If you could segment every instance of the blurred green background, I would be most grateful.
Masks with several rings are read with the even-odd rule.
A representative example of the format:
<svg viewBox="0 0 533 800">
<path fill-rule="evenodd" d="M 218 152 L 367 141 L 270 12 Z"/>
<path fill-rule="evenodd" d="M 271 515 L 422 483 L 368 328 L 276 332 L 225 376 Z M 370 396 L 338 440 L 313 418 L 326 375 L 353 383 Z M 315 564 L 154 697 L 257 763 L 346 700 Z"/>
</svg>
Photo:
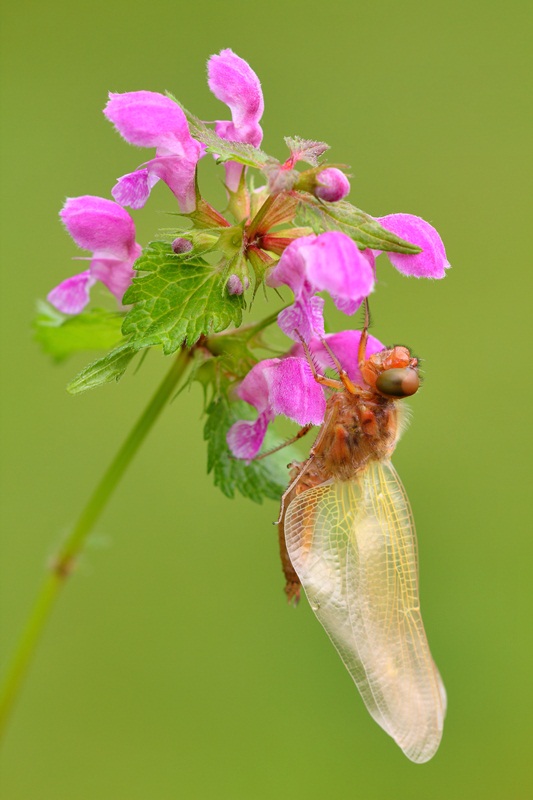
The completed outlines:
<svg viewBox="0 0 533 800">
<path fill-rule="evenodd" d="M 344 0 L 315 7 L 303 2 L 125 2 L 121 0 L 39 3 L 23 1 L 5 8 L 3 30 L 2 223 L 3 465 L 2 664 L 16 641 L 47 561 L 166 369 L 162 357 L 153 353 L 139 374 L 81 397 L 68 397 L 64 385 L 89 359 L 81 356 L 55 368 L 32 341 L 30 326 L 36 300 L 71 272 L 75 248 L 56 217 L 66 195 L 108 194 L 116 177 L 135 168 L 147 155 L 121 142 L 101 113 L 108 90 L 169 89 L 204 120 L 227 115 L 205 87 L 207 56 L 229 46 L 249 61 L 262 80 L 265 97 L 264 148 L 284 157 L 283 135 L 297 134 L 330 142 L 332 160 L 352 164 L 352 202 L 375 215 L 405 210 L 430 220 L 443 236 L 453 268 L 443 282 L 410 281 L 380 262 L 380 285 L 373 302 L 374 334 L 387 343 L 406 342 L 424 359 L 426 381 L 394 460 L 411 498 L 419 533 L 423 611 L 430 642 L 450 695 L 443 745 L 432 762 L 415 767 L 368 716 L 347 673 L 304 601 L 296 611 L 285 604 L 274 528 L 277 506 L 225 499 L 206 477 L 199 388 L 179 397 L 166 411 L 109 505 L 79 569 L 57 604 L 12 721 L 3 754 L 3 796 L 12 800 L 111 800 L 318 798 L 525 798 L 531 796 L 531 614 L 526 601 L 531 589 L 532 539 L 524 502 L 531 496 L 527 406 L 532 398 L 526 325 L 530 322 L 530 219 L 525 210 L 531 187 L 527 93 L 531 82 L 529 2 L 359 2 Z M 171 194 L 159 184 L 144 211 L 135 213 L 140 242 L 148 242 L 173 207 Z M 202 170 L 209 197 L 221 201 L 221 185 L 214 168 Z"/>
</svg>

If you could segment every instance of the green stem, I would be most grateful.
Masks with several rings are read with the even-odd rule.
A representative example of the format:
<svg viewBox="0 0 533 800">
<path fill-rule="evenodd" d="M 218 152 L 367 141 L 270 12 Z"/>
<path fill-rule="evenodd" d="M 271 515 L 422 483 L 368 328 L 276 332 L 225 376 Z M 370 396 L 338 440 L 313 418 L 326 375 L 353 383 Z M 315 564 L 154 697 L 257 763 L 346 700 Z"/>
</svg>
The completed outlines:
<svg viewBox="0 0 533 800">
<path fill-rule="evenodd" d="M 270 325 L 276 322 L 280 312 L 290 304 L 287 304 L 262 320 L 256 323 L 246 326 L 242 326 L 237 333 L 233 330 L 219 334 L 214 334 L 208 337 L 204 342 L 205 346 L 212 355 L 217 356 L 227 352 L 231 354 L 231 343 L 236 341 L 243 342 L 248 342 L 255 336 Z"/>
<path fill-rule="evenodd" d="M 0 737 L 3 732 L 29 666 L 31 662 L 44 627 L 59 591 L 72 571 L 89 535 L 130 463 L 170 397 L 189 363 L 190 351 L 183 349 L 177 357 L 146 408 L 102 478 L 81 514 L 77 523 L 59 550 L 43 582 L 14 654 L 5 679 L 0 690 Z"/>
</svg>

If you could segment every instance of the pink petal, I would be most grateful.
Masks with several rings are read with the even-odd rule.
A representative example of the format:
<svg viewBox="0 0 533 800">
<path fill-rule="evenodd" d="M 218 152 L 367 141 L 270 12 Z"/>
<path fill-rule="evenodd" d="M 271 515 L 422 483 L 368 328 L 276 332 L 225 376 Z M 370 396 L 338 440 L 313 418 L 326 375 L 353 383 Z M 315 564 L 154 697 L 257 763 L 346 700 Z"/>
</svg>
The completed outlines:
<svg viewBox="0 0 533 800">
<path fill-rule="evenodd" d="M 91 287 L 95 282 L 95 278 L 91 276 L 91 271 L 88 270 L 67 279 L 51 290 L 47 297 L 48 301 L 60 311 L 66 314 L 74 315 L 80 313 L 90 300 L 89 291 Z"/>
<path fill-rule="evenodd" d="M 405 275 L 418 277 L 437 278 L 444 278 L 446 269 L 451 265 L 447 260 L 444 245 L 438 233 L 433 226 L 421 218 L 414 215 L 399 213 L 377 218 L 377 220 L 385 229 L 394 233 L 403 239 L 422 248 L 423 252 L 414 255 L 410 255 L 388 252 L 386 254 L 393 265 Z"/>
<path fill-rule="evenodd" d="M 326 405 L 323 389 L 314 379 L 310 366 L 305 358 L 288 357 L 268 367 L 265 371 L 269 387 L 271 408 L 275 414 L 282 414 L 302 425 L 311 424 L 319 425 L 323 422 Z"/>
<path fill-rule="evenodd" d="M 310 368 L 305 358 L 290 357 L 285 359 L 267 359 L 255 365 L 242 382 L 236 394 L 259 411 L 258 419 L 253 422 L 242 420 L 235 423 L 227 433 L 227 443 L 236 457 L 250 460 L 255 457 L 261 448 L 269 422 L 273 420 L 277 414 L 282 414 L 301 424 L 322 424 L 326 403 L 322 388 L 315 382 Z"/>
<path fill-rule="evenodd" d="M 150 194 L 151 189 L 158 179 L 157 175 L 149 175 L 148 170 L 144 168 L 125 175 L 118 179 L 116 184 L 111 193 L 116 202 L 122 206 L 128 206 L 134 209 L 139 209 L 144 206 Z"/>
<path fill-rule="evenodd" d="M 293 241 L 284 251 L 280 260 L 267 276 L 266 284 L 272 287 L 279 287 L 283 285 L 289 286 L 292 290 L 295 296 L 298 296 L 304 287 L 306 280 L 306 262 L 303 253 L 303 249 L 313 243 L 318 238 L 314 235 L 301 237 Z"/>
<path fill-rule="evenodd" d="M 372 291 L 374 284 L 373 255 L 361 252 L 350 237 L 340 232 L 326 232 L 317 236 L 313 235 L 296 239 L 285 249 L 279 262 L 268 275 L 267 284 L 276 287 L 284 284 L 290 286 L 297 300 L 303 291 L 328 291 L 336 304 L 342 310 L 347 309 L 347 313 L 353 313 L 368 294 Z"/>
<path fill-rule="evenodd" d="M 318 236 L 308 245 L 302 248 L 300 252 L 305 262 L 307 278 L 316 290 L 324 290 L 329 292 L 333 299 L 359 301 L 371 293 L 374 286 L 374 276 L 373 271 L 368 261 L 350 237 L 340 232 L 333 231 L 323 233 Z"/>
<path fill-rule="evenodd" d="M 347 315 L 352 315 L 358 310 L 361 305 L 364 298 L 361 297 L 356 299 L 346 298 L 334 298 L 336 308 L 343 313 Z"/>
<path fill-rule="evenodd" d="M 94 258 L 91 263 L 91 273 L 94 278 L 100 280 L 112 293 L 121 304 L 126 291 L 131 285 L 135 273 L 133 267 L 134 261 L 141 255 L 142 249 L 139 245 L 136 245 L 136 250 L 132 258 L 127 261 L 122 261 L 110 259 Z"/>
<path fill-rule="evenodd" d="M 219 54 L 211 56 L 208 62 L 208 84 L 210 89 L 218 99 L 227 104 L 231 110 L 232 122 L 218 122 L 216 129 L 217 134 L 223 138 L 233 141 L 246 142 L 258 147 L 262 140 L 262 130 L 259 124 L 264 108 L 263 96 L 259 79 L 250 66 L 230 49 L 224 49 Z"/>
<path fill-rule="evenodd" d="M 265 411 L 269 406 L 268 391 L 269 393 L 268 383 L 265 374 L 265 369 L 271 365 L 279 362 L 278 358 L 266 359 L 257 363 L 247 374 L 237 389 L 236 394 L 246 402 L 254 406 L 260 414 Z"/>
<path fill-rule="evenodd" d="M 244 166 L 238 162 L 231 161 L 224 163 L 225 173 L 225 183 L 228 189 L 234 192 L 238 190 Z"/>
<path fill-rule="evenodd" d="M 302 293 L 293 304 L 279 313 L 277 321 L 280 328 L 287 336 L 295 341 L 299 341 L 300 335 L 305 341 L 309 341 L 314 337 L 324 335 L 324 327 L 323 312 L 324 302 L 323 298 L 306 293 Z"/>
<path fill-rule="evenodd" d="M 319 173 L 317 177 L 318 184 L 314 192 L 316 196 L 325 201 L 330 202 L 336 202 L 341 200 L 349 194 L 351 186 L 348 179 L 342 171 L 336 168 L 326 168 Z"/>
<path fill-rule="evenodd" d="M 145 163 L 150 175 L 161 179 L 166 183 L 177 198 L 181 212 L 186 213 L 192 212 L 196 206 L 195 172 L 198 158 L 191 159 L 179 156 L 167 155 L 157 157 Z"/>
<path fill-rule="evenodd" d="M 103 198 L 88 195 L 67 199 L 60 215 L 69 233 L 79 247 L 95 252 L 98 251 L 99 255 L 124 260 L 128 259 L 135 246 L 135 227 L 132 218 L 121 206 L 114 202 Z"/>
<path fill-rule="evenodd" d="M 126 141 L 134 145 L 145 147 L 163 147 L 175 152 L 191 140 L 188 124 L 184 113 L 177 103 L 160 93 L 147 91 L 122 93 L 110 93 L 108 102 L 103 113 L 113 124 Z"/>
<path fill-rule="evenodd" d="M 229 448 L 236 457 L 247 460 L 251 460 L 257 455 L 261 448 L 270 419 L 269 415 L 266 412 L 259 415 L 256 421 L 252 422 L 243 420 L 236 422 L 229 430 L 226 437 Z"/>
<path fill-rule="evenodd" d="M 240 142 L 252 144 L 255 148 L 259 146 L 263 137 L 263 132 L 260 124 L 244 125 L 237 126 L 232 121 L 216 121 L 215 126 L 215 132 L 221 138 L 233 142 Z"/>
</svg>

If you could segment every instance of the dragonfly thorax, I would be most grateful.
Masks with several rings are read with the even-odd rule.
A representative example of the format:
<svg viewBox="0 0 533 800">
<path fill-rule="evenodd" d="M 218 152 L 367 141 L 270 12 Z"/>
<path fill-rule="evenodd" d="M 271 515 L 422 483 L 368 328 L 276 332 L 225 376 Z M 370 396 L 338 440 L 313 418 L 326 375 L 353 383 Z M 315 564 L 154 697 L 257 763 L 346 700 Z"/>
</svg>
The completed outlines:
<svg viewBox="0 0 533 800">
<path fill-rule="evenodd" d="M 336 480 L 350 480 L 370 461 L 389 458 L 393 451 L 398 437 L 398 422 L 397 401 L 382 397 L 371 391 L 355 395 L 344 391 L 332 395 L 328 401 L 324 425 L 313 448 L 314 454 L 313 467 L 321 476 L 323 481 L 332 478 Z"/>
</svg>

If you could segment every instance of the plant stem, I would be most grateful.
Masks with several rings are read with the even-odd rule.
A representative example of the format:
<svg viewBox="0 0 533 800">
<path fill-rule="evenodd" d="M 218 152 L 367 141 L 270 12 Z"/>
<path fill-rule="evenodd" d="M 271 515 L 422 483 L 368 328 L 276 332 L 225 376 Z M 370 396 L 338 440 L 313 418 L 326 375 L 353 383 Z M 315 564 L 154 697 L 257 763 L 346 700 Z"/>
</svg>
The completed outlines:
<svg viewBox="0 0 533 800">
<path fill-rule="evenodd" d="M 0 737 L 3 732 L 29 666 L 34 656 L 37 645 L 59 591 L 71 573 L 91 531 L 103 512 L 118 483 L 167 402 L 185 371 L 190 357 L 190 351 L 182 349 L 144 411 L 100 481 L 72 530 L 57 553 L 43 582 L 14 654 L 5 679 L 0 690 Z"/>
</svg>

